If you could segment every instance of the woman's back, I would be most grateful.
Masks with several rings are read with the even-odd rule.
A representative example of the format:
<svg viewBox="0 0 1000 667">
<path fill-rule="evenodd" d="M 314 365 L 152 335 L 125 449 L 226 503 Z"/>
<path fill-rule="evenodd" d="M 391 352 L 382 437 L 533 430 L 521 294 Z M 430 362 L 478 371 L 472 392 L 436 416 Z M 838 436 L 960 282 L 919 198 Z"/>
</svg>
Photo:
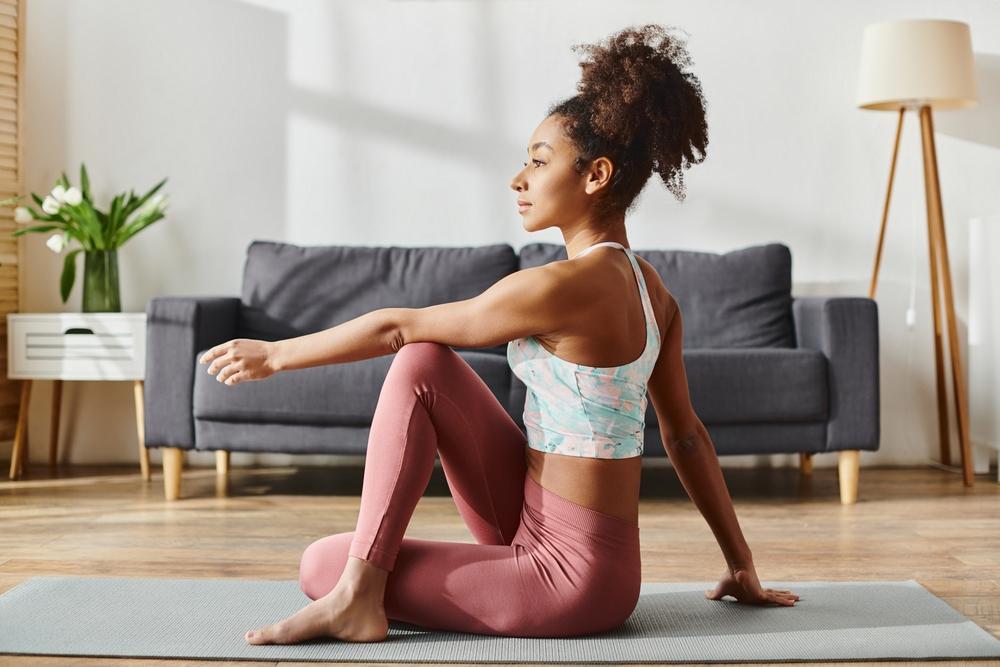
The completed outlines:
<svg viewBox="0 0 1000 667">
<path fill-rule="evenodd" d="M 573 266 L 571 278 L 584 292 L 592 296 L 587 310 L 566 314 L 566 321 L 573 324 L 558 336 L 535 336 L 530 343 L 514 341 L 511 345 L 525 346 L 527 350 L 510 356 L 514 362 L 531 356 L 530 361 L 554 364 L 556 374 L 564 370 L 575 374 L 579 369 L 607 371 L 612 367 L 624 367 L 619 375 L 633 377 L 642 384 L 627 388 L 637 394 L 628 422 L 641 431 L 645 410 L 644 381 L 657 359 L 661 334 L 666 324 L 668 294 L 655 270 L 633 254 L 640 269 L 651 309 L 652 318 L 647 317 L 642 298 L 642 290 L 628 255 L 619 250 L 619 243 L 605 247 L 593 247 L 565 263 Z M 637 444 L 619 441 L 620 455 L 610 446 L 590 452 L 581 444 L 574 447 L 552 444 L 563 438 L 545 441 L 532 417 L 545 410 L 530 413 L 526 407 L 525 423 L 537 441 L 526 447 L 528 474 L 545 488 L 573 502 L 636 524 L 638 517 L 638 499 L 641 469 L 641 433 Z M 572 424 L 552 424 L 554 431 L 572 432 Z M 656 331 L 646 329 L 655 322 Z M 541 348 L 532 354 L 533 345 Z"/>
</svg>

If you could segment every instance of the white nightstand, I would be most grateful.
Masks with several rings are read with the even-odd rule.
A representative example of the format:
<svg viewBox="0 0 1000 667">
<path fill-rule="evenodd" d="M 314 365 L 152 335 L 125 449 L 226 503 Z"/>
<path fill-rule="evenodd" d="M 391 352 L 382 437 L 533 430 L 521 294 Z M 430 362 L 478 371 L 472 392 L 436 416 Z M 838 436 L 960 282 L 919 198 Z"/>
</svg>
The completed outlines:
<svg viewBox="0 0 1000 667">
<path fill-rule="evenodd" d="M 49 466 L 54 469 L 57 462 L 57 453 L 62 382 L 66 380 L 133 381 L 141 471 L 144 481 L 150 479 L 148 450 L 144 446 L 143 383 L 145 364 L 145 313 L 54 313 L 34 314 L 14 313 L 7 315 L 8 347 L 8 378 L 22 380 L 19 410 L 10 470 L 10 479 L 17 479 L 23 472 L 24 462 L 27 458 L 27 423 L 32 380 L 49 379 L 54 381 L 52 407 Z"/>
</svg>

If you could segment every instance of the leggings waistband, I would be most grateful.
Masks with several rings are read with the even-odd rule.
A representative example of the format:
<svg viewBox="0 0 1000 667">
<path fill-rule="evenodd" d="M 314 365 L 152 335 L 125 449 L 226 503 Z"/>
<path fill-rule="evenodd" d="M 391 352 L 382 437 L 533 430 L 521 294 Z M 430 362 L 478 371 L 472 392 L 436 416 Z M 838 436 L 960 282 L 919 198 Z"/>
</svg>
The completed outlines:
<svg viewBox="0 0 1000 667">
<path fill-rule="evenodd" d="M 625 520 L 575 503 L 543 487 L 529 474 L 525 474 L 524 499 L 525 504 L 538 511 L 543 516 L 549 515 L 565 522 L 582 532 L 607 538 L 619 538 L 626 541 L 635 539 L 639 532 L 639 527 Z"/>
</svg>

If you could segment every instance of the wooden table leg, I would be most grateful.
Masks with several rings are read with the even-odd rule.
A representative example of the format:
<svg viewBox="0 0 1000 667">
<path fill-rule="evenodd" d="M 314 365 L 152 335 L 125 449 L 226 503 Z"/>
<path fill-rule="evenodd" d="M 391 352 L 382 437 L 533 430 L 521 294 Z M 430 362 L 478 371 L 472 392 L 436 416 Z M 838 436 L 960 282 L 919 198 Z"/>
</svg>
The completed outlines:
<svg viewBox="0 0 1000 667">
<path fill-rule="evenodd" d="M 23 461 L 28 457 L 27 438 L 28 414 L 32 379 L 23 379 L 21 383 L 21 390 L 18 419 L 16 426 L 15 437 L 12 452 L 9 478 L 16 481 L 23 472 Z"/>
<path fill-rule="evenodd" d="M 60 379 L 55 379 L 53 383 L 52 406 L 52 410 L 50 420 L 50 439 L 49 462 L 50 472 L 54 473 L 57 465 L 58 455 L 58 443 L 60 422 L 61 400 L 63 381 Z"/>
<path fill-rule="evenodd" d="M 134 380 L 133 382 L 139 453 L 141 473 L 143 480 L 150 481 L 151 477 L 150 471 L 149 454 L 148 450 L 145 446 L 144 429 L 144 401 L 143 380 Z"/>
</svg>

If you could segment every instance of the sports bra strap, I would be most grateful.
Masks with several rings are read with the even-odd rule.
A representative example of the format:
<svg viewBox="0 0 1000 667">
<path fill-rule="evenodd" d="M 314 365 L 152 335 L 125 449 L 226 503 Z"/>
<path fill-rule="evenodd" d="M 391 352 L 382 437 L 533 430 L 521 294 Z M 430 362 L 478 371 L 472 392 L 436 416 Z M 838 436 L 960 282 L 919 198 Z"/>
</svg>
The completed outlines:
<svg viewBox="0 0 1000 667">
<path fill-rule="evenodd" d="M 613 246 L 625 251 L 632 266 L 635 277 L 640 289 L 640 299 L 641 301 L 647 328 L 647 334 L 651 330 L 656 332 L 656 336 L 659 341 L 659 332 L 655 317 L 650 295 L 646 286 L 644 277 L 631 249 L 624 247 L 621 243 L 610 241 L 594 243 L 574 257 L 574 259 L 582 256 L 589 252 L 595 248 L 603 246 Z"/>
<path fill-rule="evenodd" d="M 580 257 L 586 254 L 595 248 L 603 246 L 612 246 L 617 247 L 623 250 L 627 250 L 624 246 L 617 242 L 608 241 L 606 242 L 601 242 L 593 244 L 577 255 L 574 258 Z"/>
</svg>

